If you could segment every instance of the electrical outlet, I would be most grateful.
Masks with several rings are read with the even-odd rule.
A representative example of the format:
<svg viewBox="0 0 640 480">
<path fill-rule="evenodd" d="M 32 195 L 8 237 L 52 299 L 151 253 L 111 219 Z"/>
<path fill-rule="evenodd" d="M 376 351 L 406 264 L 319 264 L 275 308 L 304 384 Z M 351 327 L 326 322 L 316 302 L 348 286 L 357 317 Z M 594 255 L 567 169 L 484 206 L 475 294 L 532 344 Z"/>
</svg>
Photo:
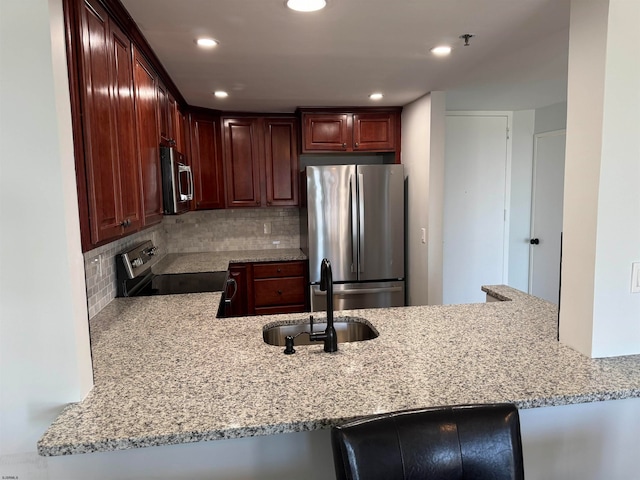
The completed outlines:
<svg viewBox="0 0 640 480">
<path fill-rule="evenodd" d="M 640 293 L 640 262 L 635 262 L 633 263 L 632 264 L 632 276 L 631 289 L 631 293 Z"/>
<path fill-rule="evenodd" d="M 271 222 L 265 222 L 263 225 L 263 233 L 266 235 L 270 235 L 272 230 L 271 227 Z"/>
</svg>

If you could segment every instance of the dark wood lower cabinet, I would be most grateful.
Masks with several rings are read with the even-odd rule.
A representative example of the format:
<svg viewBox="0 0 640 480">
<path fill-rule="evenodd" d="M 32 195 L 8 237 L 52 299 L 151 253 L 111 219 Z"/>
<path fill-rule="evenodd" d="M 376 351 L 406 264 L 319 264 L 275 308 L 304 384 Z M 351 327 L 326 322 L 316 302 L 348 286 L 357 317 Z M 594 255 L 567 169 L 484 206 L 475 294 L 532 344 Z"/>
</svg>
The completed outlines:
<svg viewBox="0 0 640 480">
<path fill-rule="evenodd" d="M 304 312 L 309 310 L 308 267 L 307 261 L 288 261 L 286 262 L 274 262 L 252 263 L 249 279 L 252 285 L 249 307 L 250 312 L 257 315 L 287 313 Z"/>
<path fill-rule="evenodd" d="M 229 269 L 230 278 L 234 279 L 235 284 L 227 285 L 225 292 L 225 297 L 231 299 L 231 303 L 226 306 L 226 316 L 259 315 L 305 312 L 309 311 L 308 261 L 287 261 L 285 262 L 268 262 L 237 264 L 230 264 Z"/>
</svg>

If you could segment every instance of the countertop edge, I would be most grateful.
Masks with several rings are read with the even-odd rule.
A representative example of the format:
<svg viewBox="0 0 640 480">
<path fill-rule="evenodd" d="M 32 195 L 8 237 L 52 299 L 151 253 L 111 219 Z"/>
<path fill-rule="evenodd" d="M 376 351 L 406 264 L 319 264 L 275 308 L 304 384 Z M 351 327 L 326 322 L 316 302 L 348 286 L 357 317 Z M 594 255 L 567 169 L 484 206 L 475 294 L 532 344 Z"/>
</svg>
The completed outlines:
<svg viewBox="0 0 640 480">
<path fill-rule="evenodd" d="M 38 455 L 47 457 L 52 456 L 62 456 L 91 453 L 126 450 L 149 447 L 231 439 L 262 436 L 285 433 L 292 433 L 326 429 L 351 421 L 370 416 L 345 417 L 326 419 L 321 419 L 281 424 L 261 425 L 203 432 L 186 432 L 182 434 L 172 434 L 142 438 L 131 438 L 101 441 L 77 445 L 64 445 L 44 447 L 40 439 L 37 446 Z M 602 392 L 590 395 L 560 395 L 534 399 L 505 400 L 506 403 L 513 403 L 519 410 L 537 408 L 572 405 L 584 403 L 590 403 L 640 397 L 640 388 L 626 391 Z M 74 403 L 67 406 L 68 408 L 78 405 Z"/>
</svg>

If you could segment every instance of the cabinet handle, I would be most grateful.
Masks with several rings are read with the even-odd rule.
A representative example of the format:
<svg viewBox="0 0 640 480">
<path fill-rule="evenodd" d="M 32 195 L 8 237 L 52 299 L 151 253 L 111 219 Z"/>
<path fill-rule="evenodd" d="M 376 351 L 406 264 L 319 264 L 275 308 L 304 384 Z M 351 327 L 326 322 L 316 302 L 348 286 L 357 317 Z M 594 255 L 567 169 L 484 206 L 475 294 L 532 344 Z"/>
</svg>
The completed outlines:
<svg viewBox="0 0 640 480">
<path fill-rule="evenodd" d="M 344 142 L 342 145 L 343 148 L 346 148 L 347 146 L 346 142 L 345 144 Z"/>
<path fill-rule="evenodd" d="M 130 226 L 131 222 L 128 218 L 120 223 L 120 227 L 121 226 L 125 228 L 129 226 Z"/>
<path fill-rule="evenodd" d="M 260 200 L 257 200 L 256 203 L 256 205 L 260 205 Z"/>
<path fill-rule="evenodd" d="M 278 290 L 277 292 L 280 296 L 282 294 L 282 290 Z"/>
<path fill-rule="evenodd" d="M 270 207 L 271 203 L 270 201 L 265 202 L 268 204 L 266 205 L 269 205 Z"/>
<path fill-rule="evenodd" d="M 359 143 L 356 142 L 355 144 L 355 148 L 358 148 L 359 147 Z"/>
<path fill-rule="evenodd" d="M 277 272 L 280 273 L 281 272 L 281 268 L 277 268 Z"/>
</svg>

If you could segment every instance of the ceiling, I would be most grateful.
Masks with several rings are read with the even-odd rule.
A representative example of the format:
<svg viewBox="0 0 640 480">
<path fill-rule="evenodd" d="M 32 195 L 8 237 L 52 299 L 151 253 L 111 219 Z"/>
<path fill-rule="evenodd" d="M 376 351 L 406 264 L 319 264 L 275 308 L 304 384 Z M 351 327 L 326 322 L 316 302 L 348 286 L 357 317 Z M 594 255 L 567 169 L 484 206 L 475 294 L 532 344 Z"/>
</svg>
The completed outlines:
<svg viewBox="0 0 640 480">
<path fill-rule="evenodd" d="M 189 104 L 228 111 L 291 112 L 298 106 L 403 106 L 431 91 L 446 90 L 448 110 L 515 110 L 535 108 L 566 100 L 569 11 L 569 0 L 328 0 L 328 6 L 322 11 L 304 14 L 286 9 L 282 0 L 121 0 Z M 221 44 L 210 51 L 198 48 L 193 41 L 200 36 L 212 36 Z M 445 43 L 455 48 L 449 57 L 441 58 L 431 55 L 430 48 Z M 466 48 L 458 37 L 466 32 L 476 35 Z M 384 99 L 375 103 L 367 98 L 369 93 L 384 92 Z M 228 90 L 229 98 L 219 100 L 211 94 L 216 90 Z"/>
</svg>

